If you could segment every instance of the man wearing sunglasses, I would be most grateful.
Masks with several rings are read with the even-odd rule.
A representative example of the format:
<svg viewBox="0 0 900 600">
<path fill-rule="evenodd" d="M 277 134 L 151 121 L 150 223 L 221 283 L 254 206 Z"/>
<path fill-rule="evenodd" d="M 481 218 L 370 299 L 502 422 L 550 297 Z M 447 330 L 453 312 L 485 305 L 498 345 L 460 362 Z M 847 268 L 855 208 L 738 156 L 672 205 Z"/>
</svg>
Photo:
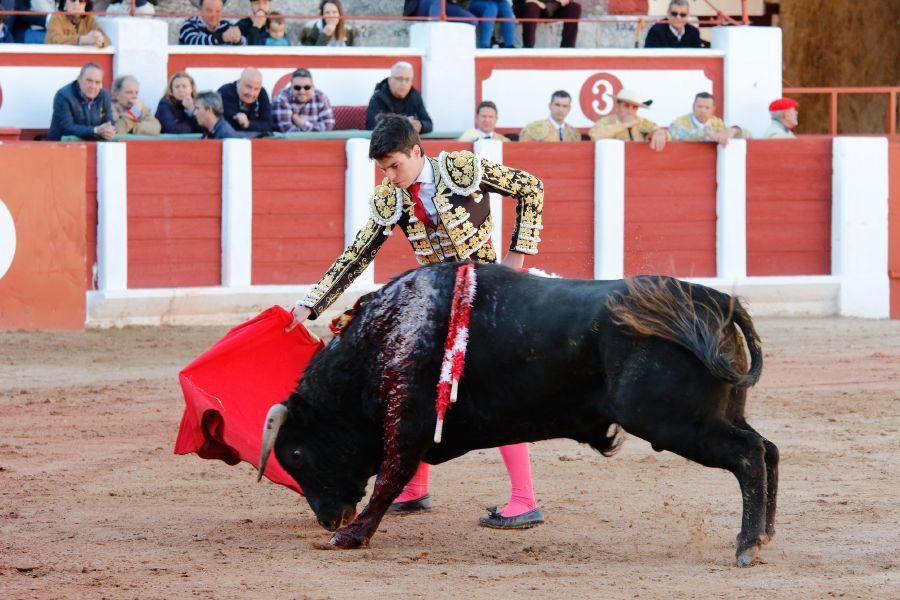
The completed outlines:
<svg viewBox="0 0 900 600">
<path fill-rule="evenodd" d="M 308 69 L 298 68 L 291 74 L 291 84 L 276 95 L 273 106 L 273 114 L 276 130 L 284 133 L 291 132 L 328 131 L 333 129 L 335 120 L 331 104 L 327 96 L 320 90 L 315 88 L 311 73 Z"/>
<path fill-rule="evenodd" d="M 656 23 L 648 30 L 644 48 L 702 48 L 699 29 L 687 23 L 689 12 L 688 0 L 672 0 L 669 5 L 667 15 L 667 23 Z"/>
</svg>

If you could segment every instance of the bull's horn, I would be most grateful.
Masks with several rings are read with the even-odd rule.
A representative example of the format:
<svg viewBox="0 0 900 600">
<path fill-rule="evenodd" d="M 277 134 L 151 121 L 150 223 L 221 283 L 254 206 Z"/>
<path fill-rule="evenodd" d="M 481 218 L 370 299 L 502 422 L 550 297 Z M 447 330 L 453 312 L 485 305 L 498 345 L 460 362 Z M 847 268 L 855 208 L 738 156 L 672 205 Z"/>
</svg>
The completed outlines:
<svg viewBox="0 0 900 600">
<path fill-rule="evenodd" d="M 264 473 L 268 457 L 272 450 L 280 428 L 284 421 L 287 415 L 287 407 L 282 404 L 276 404 L 271 407 L 268 412 L 264 423 L 261 449 L 257 481 L 260 481 Z"/>
</svg>

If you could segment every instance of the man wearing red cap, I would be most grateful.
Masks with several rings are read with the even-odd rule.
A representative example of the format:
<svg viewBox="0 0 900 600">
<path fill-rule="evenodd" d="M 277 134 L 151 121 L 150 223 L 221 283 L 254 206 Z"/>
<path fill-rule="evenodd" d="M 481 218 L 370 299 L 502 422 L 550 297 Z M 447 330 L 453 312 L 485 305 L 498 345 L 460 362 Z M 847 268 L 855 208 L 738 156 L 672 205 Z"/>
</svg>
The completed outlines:
<svg viewBox="0 0 900 600">
<path fill-rule="evenodd" d="M 792 130 L 798 125 L 798 115 L 799 103 L 793 99 L 787 98 L 780 98 L 770 103 L 769 110 L 772 120 L 770 125 L 763 135 L 764 138 L 775 139 L 779 138 L 784 139 L 795 138 L 796 136 Z"/>
</svg>

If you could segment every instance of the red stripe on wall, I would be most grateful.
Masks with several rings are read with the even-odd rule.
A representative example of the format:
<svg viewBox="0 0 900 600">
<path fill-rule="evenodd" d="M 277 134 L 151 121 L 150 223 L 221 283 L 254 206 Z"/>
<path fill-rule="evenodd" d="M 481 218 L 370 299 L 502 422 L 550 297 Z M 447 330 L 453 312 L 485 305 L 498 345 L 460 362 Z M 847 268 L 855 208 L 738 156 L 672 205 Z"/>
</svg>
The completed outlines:
<svg viewBox="0 0 900 600">
<path fill-rule="evenodd" d="M 805 137 L 794 140 L 752 140 L 748 142 L 747 161 L 747 274 L 751 276 L 804 275 L 830 274 L 831 265 L 832 137 Z"/>
<path fill-rule="evenodd" d="M 317 281 L 344 249 L 344 197 L 346 165 L 345 140 L 292 141 L 288 140 L 254 140 L 253 145 L 253 167 L 252 284 L 297 284 Z"/>
<path fill-rule="evenodd" d="M 504 165 L 529 172 L 543 180 L 545 198 L 543 216 L 543 229 L 537 255 L 526 257 L 525 266 L 538 268 L 567 277 L 589 279 L 593 277 L 594 143 L 509 143 L 504 145 Z M 504 198 L 502 255 L 508 251 L 515 221 L 515 202 L 509 198 Z"/>
<path fill-rule="evenodd" d="M 93 272 L 97 261 L 97 230 L 98 218 L 97 195 L 97 175 L 96 143 L 86 143 L 86 190 L 85 194 L 86 212 L 86 247 L 85 261 L 86 271 L 85 276 L 86 290 L 92 290 L 96 289 Z"/>
<path fill-rule="evenodd" d="M 663 152 L 655 152 L 646 144 L 630 143 L 626 145 L 624 271 L 626 276 L 649 273 L 667 274 L 682 277 L 710 277 L 716 275 L 716 148 L 714 144 L 700 143 L 669 143 Z"/>
<path fill-rule="evenodd" d="M 212 286 L 219 285 L 221 280 L 221 205 L 222 153 L 221 142 L 205 141 L 163 141 L 129 142 L 127 147 L 128 231 L 128 288 Z"/>
<path fill-rule="evenodd" d="M 889 261 L 888 265 L 890 281 L 890 319 L 900 319 L 900 142 L 894 140 L 889 147 Z"/>
<path fill-rule="evenodd" d="M 375 261 L 375 283 L 385 283 L 395 276 L 419 265 L 415 257 L 412 249 L 402 229 L 396 226 L 380 250 Z M 437 156 L 441 151 L 472 150 L 472 144 L 445 140 L 424 141 L 423 146 L 427 156 Z M 384 178 L 383 173 L 376 166 L 374 174 L 376 185 L 380 185 Z"/>
</svg>

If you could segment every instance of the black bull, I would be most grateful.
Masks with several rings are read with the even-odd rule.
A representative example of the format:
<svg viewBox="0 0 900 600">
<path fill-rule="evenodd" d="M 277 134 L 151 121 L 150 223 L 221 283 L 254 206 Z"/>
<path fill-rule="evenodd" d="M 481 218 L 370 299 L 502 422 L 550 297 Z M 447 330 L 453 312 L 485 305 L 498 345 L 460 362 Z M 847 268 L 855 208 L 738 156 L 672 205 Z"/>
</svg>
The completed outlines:
<svg viewBox="0 0 900 600">
<path fill-rule="evenodd" d="M 610 456 L 617 448 L 620 428 L 651 443 L 656 451 L 668 450 L 703 465 L 729 470 L 738 479 L 743 499 L 743 513 L 736 554 L 739 566 L 749 565 L 774 532 L 778 450 L 744 421 L 746 389 L 756 383 L 762 370 L 762 348 L 749 315 L 735 298 L 706 287 L 654 275 L 619 281 L 585 281 L 537 277 L 496 265 L 477 265 L 477 290 L 471 315 L 469 344 L 457 402 L 449 407 L 440 445 L 432 442 L 436 419 L 435 399 L 456 274 L 456 265 L 441 264 L 406 272 L 368 299 L 341 337 L 335 338 L 312 360 L 294 394 L 270 410 L 265 426 L 260 473 L 273 446 L 279 462 L 301 486 L 321 526 L 335 532 L 329 544 L 342 549 L 367 545 L 390 504 L 414 473 L 420 460 L 436 465 L 476 449 L 556 438 L 572 438 Z M 363 512 L 353 519 L 370 477 L 377 474 L 372 495 Z M 751 353 L 748 371 L 743 340 Z"/>
</svg>

